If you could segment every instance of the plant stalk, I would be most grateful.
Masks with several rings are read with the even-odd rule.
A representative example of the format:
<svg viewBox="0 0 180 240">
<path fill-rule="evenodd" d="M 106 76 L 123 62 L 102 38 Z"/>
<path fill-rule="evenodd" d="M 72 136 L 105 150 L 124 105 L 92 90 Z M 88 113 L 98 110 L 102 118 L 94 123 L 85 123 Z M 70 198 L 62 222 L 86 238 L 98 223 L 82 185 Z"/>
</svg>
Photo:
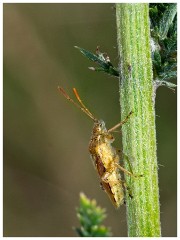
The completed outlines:
<svg viewBox="0 0 180 240">
<path fill-rule="evenodd" d="M 126 193 L 127 219 L 128 229 L 128 236 L 133 237 L 157 237 L 161 236 L 160 217 L 159 195 L 158 178 L 158 170 L 156 148 L 155 110 L 154 105 L 154 98 L 153 77 L 150 44 L 149 7 L 148 4 L 139 3 L 135 4 L 123 3 L 116 4 L 117 34 L 117 39 L 120 61 L 120 79 L 119 86 L 120 92 L 121 118 L 124 119 L 130 111 L 134 112 L 127 123 L 122 126 L 122 135 L 124 159 L 124 164 L 127 170 L 132 170 L 133 174 L 139 176 L 135 178 L 125 175 L 125 178 L 128 190 Z M 127 193 L 130 192 L 132 197 Z"/>
</svg>

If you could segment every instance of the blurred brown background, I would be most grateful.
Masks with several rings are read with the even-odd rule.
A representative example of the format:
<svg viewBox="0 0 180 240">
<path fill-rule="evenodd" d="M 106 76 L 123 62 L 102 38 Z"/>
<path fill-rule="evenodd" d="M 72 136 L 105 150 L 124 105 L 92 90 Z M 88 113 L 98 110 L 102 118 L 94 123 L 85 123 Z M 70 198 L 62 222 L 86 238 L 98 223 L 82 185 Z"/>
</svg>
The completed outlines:
<svg viewBox="0 0 180 240">
<path fill-rule="evenodd" d="M 72 97 L 72 86 L 77 88 L 83 101 L 96 116 L 106 121 L 107 127 L 111 127 L 120 120 L 118 97 L 118 80 L 107 76 L 105 74 L 92 72 L 87 67 L 94 65 L 81 55 L 73 46 L 77 45 L 94 52 L 97 45 L 101 45 L 101 50 L 109 54 L 113 63 L 117 67 L 118 61 L 116 43 L 116 31 L 115 12 L 113 4 L 4 4 L 4 140 L 4 236 L 77 236 L 71 227 L 79 225 L 76 216 L 75 207 L 79 205 L 79 194 L 82 190 L 89 198 L 96 198 L 98 204 L 107 209 L 107 218 L 104 225 L 111 227 L 114 236 L 126 236 L 126 225 L 125 206 L 116 211 L 108 198 L 99 186 L 99 181 L 89 156 L 88 145 L 93 123 L 87 116 L 77 109 L 58 93 L 57 86 L 62 85 Z M 176 214 L 177 210 L 176 191 L 176 95 L 170 90 L 162 87 L 157 92 L 156 104 L 157 124 L 158 160 L 160 165 L 159 170 L 161 211 L 162 232 L 163 236 L 176 236 Z M 121 142 L 117 139 L 115 145 L 119 148 Z"/>
</svg>

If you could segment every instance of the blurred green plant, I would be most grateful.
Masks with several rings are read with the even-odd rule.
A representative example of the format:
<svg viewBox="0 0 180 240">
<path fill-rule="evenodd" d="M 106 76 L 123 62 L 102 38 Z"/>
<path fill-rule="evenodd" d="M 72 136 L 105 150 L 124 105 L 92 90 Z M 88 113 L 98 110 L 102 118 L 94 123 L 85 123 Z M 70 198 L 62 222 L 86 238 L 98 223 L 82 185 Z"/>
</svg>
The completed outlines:
<svg viewBox="0 0 180 240">
<path fill-rule="evenodd" d="M 112 235 L 109 228 L 108 228 L 103 225 L 101 225 L 103 220 L 107 217 L 106 216 L 105 212 L 106 210 L 98 206 L 97 205 L 96 200 L 90 200 L 86 197 L 84 193 L 80 193 L 80 204 L 79 208 L 76 209 L 77 213 L 77 216 L 80 222 L 81 226 L 80 228 L 75 228 L 76 231 L 80 237 L 108 237 Z"/>
</svg>

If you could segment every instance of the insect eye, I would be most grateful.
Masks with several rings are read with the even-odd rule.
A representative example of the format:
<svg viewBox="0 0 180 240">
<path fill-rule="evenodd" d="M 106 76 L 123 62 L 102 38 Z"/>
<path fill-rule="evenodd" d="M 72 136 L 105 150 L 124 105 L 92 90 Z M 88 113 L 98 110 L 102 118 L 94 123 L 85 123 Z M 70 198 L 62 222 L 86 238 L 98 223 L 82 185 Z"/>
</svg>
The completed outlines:
<svg viewBox="0 0 180 240">
<path fill-rule="evenodd" d="M 102 127 L 100 124 L 97 128 L 97 131 L 101 131 Z"/>
</svg>

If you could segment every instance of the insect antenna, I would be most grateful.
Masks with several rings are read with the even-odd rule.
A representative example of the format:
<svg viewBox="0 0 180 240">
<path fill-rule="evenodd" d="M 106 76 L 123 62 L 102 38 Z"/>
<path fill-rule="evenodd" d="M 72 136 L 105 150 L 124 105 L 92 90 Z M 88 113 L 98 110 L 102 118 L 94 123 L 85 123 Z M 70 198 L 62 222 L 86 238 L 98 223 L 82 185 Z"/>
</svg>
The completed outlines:
<svg viewBox="0 0 180 240">
<path fill-rule="evenodd" d="M 73 91 L 76 97 L 83 109 L 85 109 L 85 111 L 89 114 L 87 115 L 91 116 L 91 117 L 95 122 L 96 120 L 96 119 L 93 115 L 87 108 L 83 103 L 76 89 L 77 88 L 73 88 Z"/>
<path fill-rule="evenodd" d="M 80 109 L 94 121 L 98 121 L 97 120 L 92 114 L 85 106 L 82 102 L 82 101 L 79 96 L 79 94 L 78 94 L 76 89 L 74 88 L 73 87 L 73 91 L 78 101 L 79 101 L 80 105 L 77 103 L 71 98 L 70 97 L 65 91 L 63 88 L 58 86 L 58 89 L 61 94 L 68 100 L 72 103 L 78 108 Z"/>
</svg>

